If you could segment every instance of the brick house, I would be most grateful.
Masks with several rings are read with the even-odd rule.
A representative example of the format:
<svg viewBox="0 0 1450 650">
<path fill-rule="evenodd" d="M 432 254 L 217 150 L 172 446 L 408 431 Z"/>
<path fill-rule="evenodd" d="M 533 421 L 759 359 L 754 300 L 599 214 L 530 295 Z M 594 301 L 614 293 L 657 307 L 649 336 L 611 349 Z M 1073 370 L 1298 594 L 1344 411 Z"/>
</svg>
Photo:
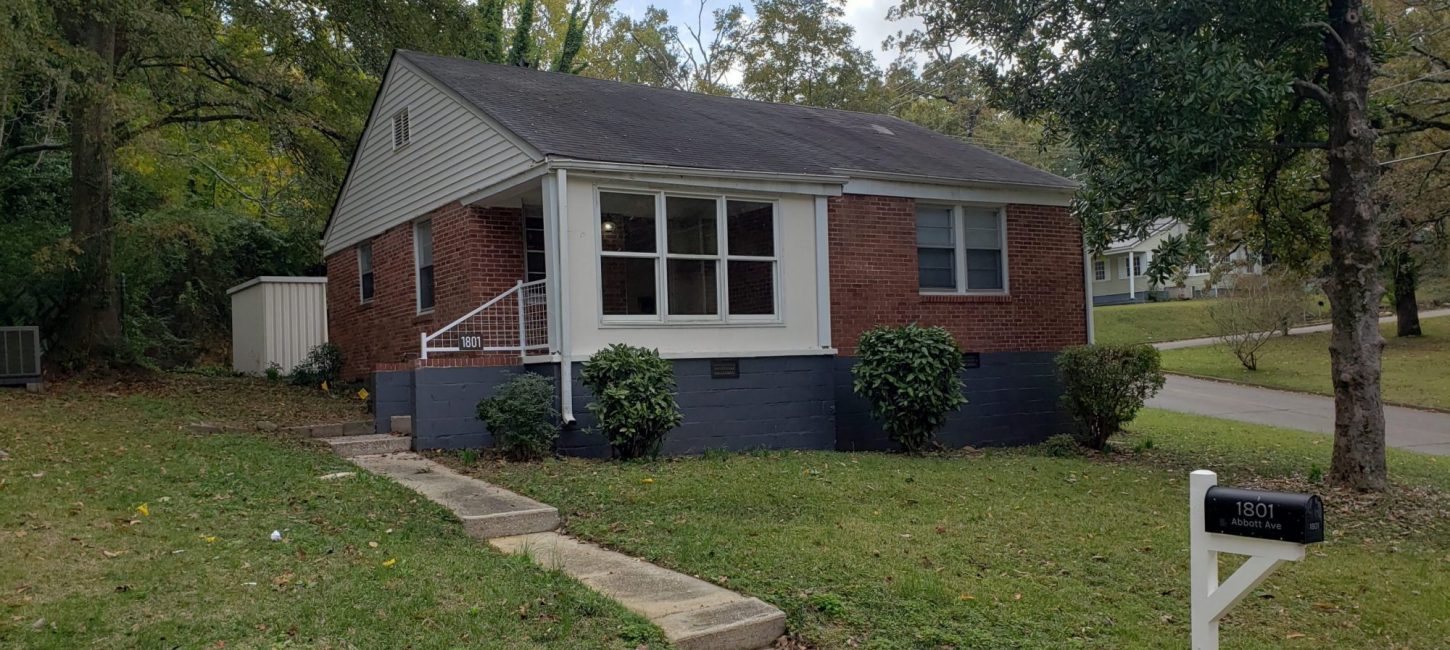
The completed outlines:
<svg viewBox="0 0 1450 650">
<path fill-rule="evenodd" d="M 579 364 L 610 342 L 655 347 L 675 365 L 684 424 L 668 436 L 667 453 L 690 453 L 712 448 L 884 448 L 890 445 L 849 386 L 858 336 L 872 325 L 918 323 L 947 327 L 970 357 L 963 376 L 969 401 L 939 435 L 949 445 L 1021 444 L 1067 430 L 1051 363 L 1055 351 L 1090 340 L 1089 294 L 1081 229 L 1067 211 L 1074 183 L 892 117 L 710 96 L 400 51 L 388 69 L 325 233 L 330 337 L 346 354 L 348 378 L 371 381 L 380 428 L 394 415 L 412 415 L 415 448 L 485 446 L 490 436 L 473 415 L 475 403 L 516 372 L 536 372 L 556 377 L 566 428 L 559 445 L 566 454 L 608 454 L 602 435 L 589 431 L 588 393 L 578 382 Z"/>
</svg>

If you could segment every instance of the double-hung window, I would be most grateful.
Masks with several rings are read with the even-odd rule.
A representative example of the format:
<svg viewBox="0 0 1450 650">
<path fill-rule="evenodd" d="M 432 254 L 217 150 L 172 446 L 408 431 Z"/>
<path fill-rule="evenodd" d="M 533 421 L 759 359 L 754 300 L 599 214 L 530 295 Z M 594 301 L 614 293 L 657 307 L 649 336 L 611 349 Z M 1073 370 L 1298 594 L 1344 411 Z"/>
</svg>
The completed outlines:
<svg viewBox="0 0 1450 650">
<path fill-rule="evenodd" d="M 416 267 L 417 307 L 419 314 L 433 309 L 435 302 L 434 266 L 433 257 L 433 241 L 430 220 L 416 222 L 414 229 L 415 257 Z"/>
<path fill-rule="evenodd" d="M 1007 274 L 1004 211 L 998 207 L 920 205 L 917 209 L 917 242 L 919 286 L 924 293 L 1005 293 Z"/>
<path fill-rule="evenodd" d="M 1095 281 L 1103 281 L 1107 280 L 1107 275 L 1106 264 L 1104 260 L 1096 260 L 1093 262 L 1094 276 Z"/>
<path fill-rule="evenodd" d="M 370 302 L 374 296 L 375 287 L 372 248 L 371 242 L 365 242 L 358 245 L 357 252 L 359 272 L 360 296 L 360 301 L 364 303 Z"/>
<path fill-rule="evenodd" d="M 608 321 L 731 322 L 776 320 L 777 310 L 777 264 L 775 202 L 715 196 L 698 196 L 601 190 L 599 197 L 600 270 L 602 315 Z"/>
<path fill-rule="evenodd" d="M 547 273 L 546 264 L 544 225 L 541 205 L 525 203 L 523 207 L 523 215 L 525 262 L 525 281 L 529 282 L 544 279 Z"/>
</svg>

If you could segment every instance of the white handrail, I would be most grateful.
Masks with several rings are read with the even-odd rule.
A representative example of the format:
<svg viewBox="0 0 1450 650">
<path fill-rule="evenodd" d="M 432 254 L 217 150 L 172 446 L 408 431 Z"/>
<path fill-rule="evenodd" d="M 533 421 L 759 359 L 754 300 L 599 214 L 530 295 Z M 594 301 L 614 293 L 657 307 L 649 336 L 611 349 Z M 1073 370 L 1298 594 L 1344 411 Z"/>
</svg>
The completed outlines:
<svg viewBox="0 0 1450 650">
<path fill-rule="evenodd" d="M 526 312 L 527 304 L 524 290 L 545 285 L 545 279 L 528 282 L 519 281 L 513 286 L 431 334 L 420 333 L 420 357 L 427 360 L 430 350 L 429 343 L 451 331 L 512 295 L 517 295 L 518 303 L 518 347 L 511 346 L 488 348 L 483 351 L 511 351 L 516 350 L 523 354 L 528 348 L 528 343 Z M 461 351 L 456 347 L 436 347 L 430 349 L 435 352 L 454 352 Z M 548 343 L 534 345 L 533 347 L 542 347 Z"/>
</svg>

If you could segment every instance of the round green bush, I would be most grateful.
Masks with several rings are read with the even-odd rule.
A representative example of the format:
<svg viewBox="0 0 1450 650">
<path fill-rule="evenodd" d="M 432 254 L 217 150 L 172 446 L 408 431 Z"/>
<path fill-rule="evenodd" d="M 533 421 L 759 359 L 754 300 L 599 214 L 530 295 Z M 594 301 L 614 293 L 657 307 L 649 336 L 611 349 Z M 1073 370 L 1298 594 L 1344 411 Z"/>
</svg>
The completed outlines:
<svg viewBox="0 0 1450 650">
<path fill-rule="evenodd" d="M 1076 438 L 1084 447 L 1102 450 L 1109 437 L 1119 432 L 1123 424 L 1133 419 L 1146 400 L 1163 387 L 1165 380 L 1160 368 L 1159 352 L 1150 345 L 1086 345 L 1066 349 L 1057 356 L 1056 365 L 1064 387 L 1062 403 L 1077 423 Z"/>
<path fill-rule="evenodd" d="M 502 385 L 494 396 L 481 400 L 477 407 L 477 417 L 485 423 L 494 440 L 495 447 L 509 459 L 524 461 L 541 459 L 553 451 L 559 430 L 557 423 L 559 415 L 554 405 L 554 382 L 540 375 L 523 372 Z"/>
<path fill-rule="evenodd" d="M 922 327 L 912 323 L 904 327 L 878 327 L 863 333 L 858 344 L 859 361 L 853 369 L 853 390 L 870 403 L 872 416 L 879 421 L 888 435 L 909 453 L 919 453 L 934 445 L 934 433 L 944 424 L 947 414 L 966 402 L 960 372 L 963 367 L 963 355 L 950 333 L 939 327 Z"/>
<path fill-rule="evenodd" d="M 657 457 L 666 434 L 683 420 L 675 399 L 675 381 L 671 364 L 660 357 L 657 350 L 619 344 L 614 344 L 594 354 L 584 365 L 581 380 L 594 394 L 594 401 L 588 405 L 608 439 L 615 456 L 622 459 Z"/>
</svg>

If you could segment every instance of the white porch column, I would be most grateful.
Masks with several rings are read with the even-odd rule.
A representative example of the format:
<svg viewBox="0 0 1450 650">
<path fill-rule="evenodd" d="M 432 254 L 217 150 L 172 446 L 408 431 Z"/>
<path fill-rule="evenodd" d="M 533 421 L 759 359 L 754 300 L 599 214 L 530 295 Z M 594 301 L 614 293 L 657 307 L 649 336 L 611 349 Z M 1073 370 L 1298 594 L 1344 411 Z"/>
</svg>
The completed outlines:
<svg viewBox="0 0 1450 650">
<path fill-rule="evenodd" d="M 545 226 L 545 236 L 550 345 L 559 357 L 559 390 L 561 419 L 567 425 L 575 420 L 572 401 L 572 361 L 570 339 L 570 289 L 567 277 L 569 272 L 568 190 L 567 170 L 559 169 L 544 176 L 542 189 Z"/>
<path fill-rule="evenodd" d="M 828 199 L 824 196 L 816 196 L 815 201 L 815 249 L 816 265 L 817 328 L 818 346 L 824 349 L 832 346 L 830 297 Z"/>
<path fill-rule="evenodd" d="M 1134 264 L 1135 253 L 1130 251 L 1127 255 L 1126 261 L 1130 298 L 1136 298 L 1135 283 L 1135 271 Z"/>
</svg>

